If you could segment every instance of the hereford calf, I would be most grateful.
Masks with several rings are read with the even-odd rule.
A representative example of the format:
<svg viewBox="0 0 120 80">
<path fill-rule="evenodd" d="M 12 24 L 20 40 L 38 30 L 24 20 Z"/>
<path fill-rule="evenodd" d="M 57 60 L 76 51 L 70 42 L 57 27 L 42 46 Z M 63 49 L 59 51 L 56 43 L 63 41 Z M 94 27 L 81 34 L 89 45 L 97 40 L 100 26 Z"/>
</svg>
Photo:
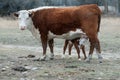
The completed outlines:
<svg viewBox="0 0 120 80">
<path fill-rule="evenodd" d="M 87 57 L 86 58 L 85 48 L 85 44 L 88 39 L 88 37 L 87 36 L 83 34 L 80 38 L 78 38 L 71 40 L 65 40 L 63 51 L 63 56 L 62 56 L 64 59 L 65 52 L 68 45 L 68 50 L 70 57 L 71 55 L 71 50 L 73 46 L 73 44 L 77 52 L 78 56 L 78 60 L 81 60 L 80 55 L 80 50 L 81 48 L 84 56 L 84 61 Z"/>
<path fill-rule="evenodd" d="M 99 40 L 97 35 L 98 35 L 99 28 L 100 26 L 101 12 L 98 6 L 94 4 L 89 4 L 91 5 L 85 5 L 70 7 L 52 8 L 44 8 L 37 10 L 33 12 L 31 12 L 27 10 L 22 10 L 14 14 L 19 20 L 19 26 L 21 30 L 29 29 L 32 33 L 37 39 L 41 40 L 42 44 L 43 51 L 43 55 L 41 58 L 41 60 L 45 60 L 46 59 L 46 55 L 47 43 L 48 43 L 50 48 L 51 54 L 51 58 L 53 58 L 54 57 L 53 46 L 54 41 L 52 40 L 55 38 L 60 38 L 68 40 L 71 40 L 81 36 L 80 33 L 85 34 L 88 36 L 90 43 L 90 49 L 89 54 L 87 59 L 88 63 L 91 60 L 94 48 L 95 48 L 98 55 L 98 58 L 101 63 L 102 58 Z"/>
</svg>

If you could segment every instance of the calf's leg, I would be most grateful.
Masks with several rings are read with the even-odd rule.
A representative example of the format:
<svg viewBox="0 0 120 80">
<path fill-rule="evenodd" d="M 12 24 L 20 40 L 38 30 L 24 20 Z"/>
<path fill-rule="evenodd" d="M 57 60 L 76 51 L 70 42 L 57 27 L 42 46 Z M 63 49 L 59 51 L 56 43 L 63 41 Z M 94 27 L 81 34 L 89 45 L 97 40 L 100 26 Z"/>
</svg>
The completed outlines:
<svg viewBox="0 0 120 80">
<path fill-rule="evenodd" d="M 64 47 L 63 46 L 63 51 L 62 58 L 66 57 L 65 56 L 65 52 L 68 44 L 68 40 L 65 40 Z"/>
<path fill-rule="evenodd" d="M 78 60 L 82 60 L 80 58 L 80 49 L 78 45 L 77 40 L 75 40 L 74 43 L 74 45 L 78 55 Z"/>
<path fill-rule="evenodd" d="M 73 45 L 73 43 L 69 43 L 68 51 L 69 53 L 69 57 L 71 57 L 71 52 Z"/>
<path fill-rule="evenodd" d="M 85 46 L 83 45 L 81 45 L 81 47 L 84 57 L 84 61 L 87 57 L 86 58 Z"/>
</svg>

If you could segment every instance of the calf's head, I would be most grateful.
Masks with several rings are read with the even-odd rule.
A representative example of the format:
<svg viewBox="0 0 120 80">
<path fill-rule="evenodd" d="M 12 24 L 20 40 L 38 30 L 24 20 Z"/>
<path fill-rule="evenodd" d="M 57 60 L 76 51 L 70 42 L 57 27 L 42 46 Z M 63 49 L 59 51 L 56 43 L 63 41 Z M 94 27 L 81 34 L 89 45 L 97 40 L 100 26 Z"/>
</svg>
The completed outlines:
<svg viewBox="0 0 120 80">
<path fill-rule="evenodd" d="M 79 45 L 85 45 L 85 44 L 89 38 L 88 37 L 86 34 L 82 34 L 80 40 L 79 41 Z"/>
<path fill-rule="evenodd" d="M 19 18 L 18 19 L 19 28 L 22 30 L 24 30 L 28 28 L 33 24 L 32 22 L 31 15 L 32 17 L 32 12 L 30 12 L 26 10 L 20 10 L 22 11 L 15 12 L 14 15 Z"/>
</svg>

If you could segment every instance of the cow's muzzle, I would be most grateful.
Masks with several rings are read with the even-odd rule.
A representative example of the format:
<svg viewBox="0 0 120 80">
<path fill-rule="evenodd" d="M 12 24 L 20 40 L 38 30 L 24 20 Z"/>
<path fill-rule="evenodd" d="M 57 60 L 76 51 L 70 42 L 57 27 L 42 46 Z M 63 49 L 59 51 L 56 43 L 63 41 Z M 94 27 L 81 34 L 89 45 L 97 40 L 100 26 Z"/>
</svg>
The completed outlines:
<svg viewBox="0 0 120 80">
<path fill-rule="evenodd" d="M 22 27 L 19 29 L 24 30 L 25 30 L 25 27 Z"/>
</svg>

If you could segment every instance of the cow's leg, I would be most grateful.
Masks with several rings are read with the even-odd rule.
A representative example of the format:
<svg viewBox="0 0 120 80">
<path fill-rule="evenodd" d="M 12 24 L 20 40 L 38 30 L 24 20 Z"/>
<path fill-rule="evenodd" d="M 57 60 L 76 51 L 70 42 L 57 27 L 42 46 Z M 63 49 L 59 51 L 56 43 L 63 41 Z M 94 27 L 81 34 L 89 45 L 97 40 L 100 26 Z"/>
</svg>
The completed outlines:
<svg viewBox="0 0 120 80">
<path fill-rule="evenodd" d="M 92 42 L 90 42 L 90 47 L 89 54 L 86 60 L 86 62 L 90 62 L 91 58 L 92 60 L 92 55 L 94 50 L 94 46 Z"/>
<path fill-rule="evenodd" d="M 78 60 L 81 60 L 80 55 L 80 51 L 77 41 L 74 41 L 74 45 L 78 55 Z"/>
<path fill-rule="evenodd" d="M 102 62 L 103 56 L 102 58 L 101 52 L 99 40 L 98 40 L 95 45 L 97 56 L 98 54 L 98 59 L 101 64 Z"/>
<path fill-rule="evenodd" d="M 84 61 L 87 57 L 86 58 L 85 46 L 83 45 L 81 45 L 81 47 L 84 57 Z"/>
<path fill-rule="evenodd" d="M 71 52 L 73 44 L 72 42 L 70 43 L 69 41 L 69 45 L 68 49 L 69 53 L 69 57 L 71 58 Z"/>
<path fill-rule="evenodd" d="M 63 51 L 62 58 L 66 57 L 65 56 L 65 52 L 68 44 L 68 40 L 65 40 L 64 47 L 63 46 Z"/>
<path fill-rule="evenodd" d="M 50 59 L 53 60 L 54 58 L 54 53 L 53 49 L 54 45 L 54 40 L 52 39 L 48 41 L 49 46 L 51 54 L 50 55 Z"/>
<path fill-rule="evenodd" d="M 98 38 L 95 36 L 91 37 L 93 38 L 89 38 L 90 42 L 90 49 L 89 54 L 86 61 L 89 62 L 91 61 L 89 60 L 91 60 L 94 49 L 95 47 L 97 52 L 98 57 L 100 64 L 102 62 L 102 58 L 101 54 L 100 45 Z"/>
<path fill-rule="evenodd" d="M 47 43 L 47 36 L 43 35 L 41 35 L 41 39 L 43 51 L 43 56 L 39 59 L 42 61 L 44 61 L 46 59 L 46 55 Z"/>
</svg>

